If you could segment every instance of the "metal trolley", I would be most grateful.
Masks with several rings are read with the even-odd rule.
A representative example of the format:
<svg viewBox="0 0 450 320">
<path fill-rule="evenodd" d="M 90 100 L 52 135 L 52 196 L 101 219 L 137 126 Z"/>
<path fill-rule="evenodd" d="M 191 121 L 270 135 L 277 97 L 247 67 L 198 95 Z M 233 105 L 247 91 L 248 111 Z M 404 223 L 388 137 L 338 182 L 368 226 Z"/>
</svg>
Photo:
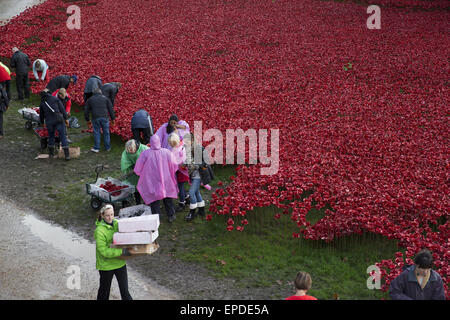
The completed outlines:
<svg viewBox="0 0 450 320">
<path fill-rule="evenodd" d="M 95 183 L 91 184 L 86 184 L 86 193 L 92 197 L 90 202 L 91 206 L 94 210 L 100 209 L 104 203 L 113 204 L 121 203 L 122 207 L 127 207 L 130 201 L 133 196 L 135 191 L 135 187 L 116 179 L 109 177 L 105 179 L 99 177 L 100 172 L 103 170 L 103 165 L 101 165 L 96 167 L 95 171 L 97 175 Z M 99 186 L 109 181 L 118 186 L 122 186 L 126 188 L 116 191 L 107 191 Z"/>
</svg>

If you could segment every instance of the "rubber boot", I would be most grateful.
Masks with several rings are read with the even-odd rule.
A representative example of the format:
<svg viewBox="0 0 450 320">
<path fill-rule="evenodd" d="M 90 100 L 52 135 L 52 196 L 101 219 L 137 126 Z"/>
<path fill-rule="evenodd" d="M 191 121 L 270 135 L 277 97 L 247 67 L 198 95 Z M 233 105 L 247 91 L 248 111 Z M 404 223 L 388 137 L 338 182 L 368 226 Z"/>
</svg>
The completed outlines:
<svg viewBox="0 0 450 320">
<path fill-rule="evenodd" d="M 186 221 L 192 221 L 196 216 L 196 212 L 195 214 L 196 208 L 192 209 L 191 208 L 189 213 L 185 218 Z"/>
<path fill-rule="evenodd" d="M 71 159 L 70 157 L 70 153 L 69 148 L 63 148 L 65 157 L 66 162 L 67 161 Z"/>
<path fill-rule="evenodd" d="M 205 208 L 204 206 L 202 207 L 198 207 L 198 211 L 197 214 L 202 217 L 205 217 Z"/>
<path fill-rule="evenodd" d="M 48 146 L 49 157 L 50 159 L 54 158 L 54 154 L 55 148 L 54 146 Z"/>
</svg>

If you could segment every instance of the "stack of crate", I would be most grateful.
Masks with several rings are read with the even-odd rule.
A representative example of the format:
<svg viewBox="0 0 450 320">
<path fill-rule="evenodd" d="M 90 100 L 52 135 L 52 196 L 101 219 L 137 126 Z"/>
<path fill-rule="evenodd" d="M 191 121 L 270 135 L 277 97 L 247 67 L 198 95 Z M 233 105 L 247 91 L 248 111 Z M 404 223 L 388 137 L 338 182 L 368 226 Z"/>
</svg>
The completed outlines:
<svg viewBox="0 0 450 320">
<path fill-rule="evenodd" d="M 113 236 L 113 242 L 112 246 L 116 248 L 131 248 L 130 253 L 134 256 L 150 254 L 154 253 L 160 246 L 155 241 L 158 237 L 158 230 L 160 223 L 159 214 L 145 214 L 140 216 L 119 218 L 118 221 L 118 226 L 119 232 L 116 232 Z M 121 258 L 127 259 L 126 255 Z"/>
</svg>

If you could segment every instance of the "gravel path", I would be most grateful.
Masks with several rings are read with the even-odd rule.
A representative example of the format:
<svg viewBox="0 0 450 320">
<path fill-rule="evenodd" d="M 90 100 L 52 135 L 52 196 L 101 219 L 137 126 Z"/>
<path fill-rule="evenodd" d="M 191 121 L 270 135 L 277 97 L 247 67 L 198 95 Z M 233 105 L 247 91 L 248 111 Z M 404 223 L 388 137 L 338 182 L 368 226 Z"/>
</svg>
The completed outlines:
<svg viewBox="0 0 450 320">
<path fill-rule="evenodd" d="M 96 299 L 99 281 L 98 272 L 95 268 L 95 244 L 83 239 L 72 233 L 37 218 L 33 211 L 20 207 L 9 200 L 0 195 L 0 268 L 0 299 Z M 177 295 L 144 278 L 137 272 L 128 266 L 129 285 L 130 293 L 134 299 L 158 300 L 163 299 L 178 299 Z M 110 299 L 121 299 L 116 280 L 113 280 Z M 77 282 L 71 280 L 75 279 L 75 272 L 79 272 L 79 289 L 76 288 Z"/>
</svg>

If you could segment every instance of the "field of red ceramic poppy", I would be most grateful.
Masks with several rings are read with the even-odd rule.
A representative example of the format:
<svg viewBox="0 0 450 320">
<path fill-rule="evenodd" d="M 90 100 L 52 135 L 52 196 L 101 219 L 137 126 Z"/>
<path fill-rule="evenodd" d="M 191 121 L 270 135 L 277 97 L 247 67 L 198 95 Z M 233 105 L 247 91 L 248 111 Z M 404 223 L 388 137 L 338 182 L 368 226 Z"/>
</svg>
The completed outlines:
<svg viewBox="0 0 450 320">
<path fill-rule="evenodd" d="M 450 22 L 449 1 L 379 0 L 381 15 L 381 30 L 369 30 L 366 25 L 368 15 L 362 1 L 321 1 L 311 0 L 243 1 L 169 1 L 107 0 L 71 1 L 51 0 L 27 11 L 0 30 L 0 56 L 10 56 L 11 47 L 19 46 L 33 59 L 43 57 L 51 67 L 51 74 L 77 74 L 80 82 L 69 90 L 75 101 L 81 102 L 84 83 L 91 74 L 99 74 L 104 82 L 121 81 L 123 86 L 116 100 L 117 119 L 112 132 L 126 138 L 131 136 L 129 125 L 133 111 L 143 107 L 149 110 L 157 127 L 166 121 L 172 112 L 188 122 L 203 121 L 203 129 L 280 129 L 280 168 L 276 175 L 260 176 L 260 165 L 239 166 L 231 183 L 214 194 L 210 209 L 213 213 L 230 216 L 227 227 L 230 232 L 245 231 L 246 217 L 254 208 L 274 205 L 281 209 L 274 219 L 287 215 L 300 227 L 292 236 L 328 241 L 351 234 L 370 232 L 396 239 L 407 252 L 380 263 L 386 288 L 405 263 L 422 248 L 430 248 L 435 258 L 435 269 L 443 276 L 449 298 L 448 283 L 450 279 L 449 170 L 449 66 Z M 76 3 L 81 9 L 81 30 L 67 30 L 66 7 Z M 311 206 L 322 207 L 328 204 L 332 209 L 314 225 L 305 218 Z M 313 195 L 300 202 L 301 193 L 313 189 Z M 32 92 L 39 92 L 44 85 L 35 84 Z"/>
</svg>

